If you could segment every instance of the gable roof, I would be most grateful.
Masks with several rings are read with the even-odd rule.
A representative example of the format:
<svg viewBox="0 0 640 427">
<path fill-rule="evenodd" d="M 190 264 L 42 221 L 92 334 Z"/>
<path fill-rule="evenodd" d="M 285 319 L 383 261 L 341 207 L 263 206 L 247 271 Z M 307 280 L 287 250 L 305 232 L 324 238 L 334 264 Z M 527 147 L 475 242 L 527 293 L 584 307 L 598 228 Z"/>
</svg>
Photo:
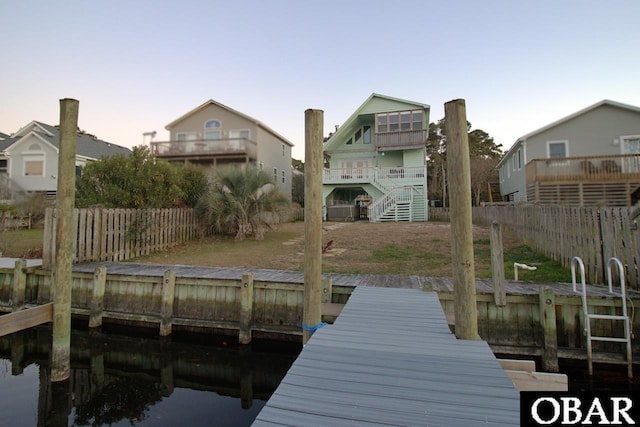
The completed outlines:
<svg viewBox="0 0 640 427">
<path fill-rule="evenodd" d="M 102 140 L 92 135 L 85 133 L 79 133 L 77 141 L 76 154 L 88 158 L 97 159 L 104 155 L 109 156 L 120 154 L 127 155 L 131 154 L 131 150 L 125 147 L 119 146 Z M 27 135 L 33 133 L 59 150 L 60 132 L 58 127 L 49 125 L 38 121 L 32 121 L 7 140 L 0 141 L 0 150 L 5 151 L 12 145 Z"/>
<path fill-rule="evenodd" d="M 6 139 L 10 137 L 11 136 L 2 132 L 0 132 L 0 140 Z"/>
<path fill-rule="evenodd" d="M 399 111 L 418 108 L 421 109 L 429 110 L 430 106 L 426 104 L 416 102 L 374 93 L 373 92 L 339 128 L 329 138 L 325 143 L 324 148 L 326 150 L 333 145 L 341 141 L 345 132 L 350 134 L 352 131 L 353 124 L 357 121 L 358 117 L 364 114 L 372 114 L 390 111 Z M 393 110 L 389 110 L 389 108 L 380 109 L 373 107 L 374 101 L 376 98 L 385 101 L 389 101 L 395 104 L 397 108 Z"/>
<path fill-rule="evenodd" d="M 545 131 L 565 123 L 573 119 L 589 112 L 605 105 L 607 105 L 635 112 L 640 113 L 640 107 L 638 107 L 610 100 L 605 99 L 574 113 L 549 124 L 518 138 L 496 166 L 497 169 L 503 164 L 524 141 Z"/>
<path fill-rule="evenodd" d="M 243 118 L 253 123 L 259 127 L 270 133 L 290 146 L 294 147 L 294 144 L 271 128 L 254 118 L 243 113 L 211 99 L 192 110 L 181 116 L 177 119 L 166 125 L 165 129 L 170 131 L 173 126 L 191 116 L 211 105 L 217 106 Z"/>
</svg>

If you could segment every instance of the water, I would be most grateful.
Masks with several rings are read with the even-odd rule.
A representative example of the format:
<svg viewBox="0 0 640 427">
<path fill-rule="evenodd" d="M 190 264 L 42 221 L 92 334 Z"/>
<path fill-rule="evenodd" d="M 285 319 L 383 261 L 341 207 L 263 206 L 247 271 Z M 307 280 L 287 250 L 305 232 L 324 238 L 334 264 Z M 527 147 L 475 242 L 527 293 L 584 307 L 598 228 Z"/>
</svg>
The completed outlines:
<svg viewBox="0 0 640 427">
<path fill-rule="evenodd" d="M 0 426 L 172 426 L 179 425 L 202 426 L 243 426 L 251 424 L 286 373 L 300 350 L 300 345 L 261 341 L 248 346 L 239 346 L 228 338 L 205 335 L 174 336 L 170 339 L 149 338 L 139 334 L 105 333 L 90 333 L 85 330 L 74 330 L 72 338 L 71 378 L 66 382 L 50 383 L 49 356 L 51 345 L 51 327 L 39 327 L 0 338 Z"/>
</svg>

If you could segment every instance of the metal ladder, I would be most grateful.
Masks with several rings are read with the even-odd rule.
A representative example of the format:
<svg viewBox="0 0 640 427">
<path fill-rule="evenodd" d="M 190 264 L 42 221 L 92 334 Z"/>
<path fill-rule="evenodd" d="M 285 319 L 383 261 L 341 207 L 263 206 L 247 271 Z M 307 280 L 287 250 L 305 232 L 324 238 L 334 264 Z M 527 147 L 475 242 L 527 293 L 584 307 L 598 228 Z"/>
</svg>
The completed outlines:
<svg viewBox="0 0 640 427">
<path fill-rule="evenodd" d="M 631 331 L 629 315 L 627 315 L 626 294 L 626 290 L 623 265 L 617 258 L 613 257 L 607 262 L 608 293 L 614 296 L 620 297 L 622 301 L 622 315 L 612 315 L 590 314 L 588 311 L 584 263 L 580 257 L 574 257 L 571 262 L 571 268 L 573 291 L 577 293 L 576 284 L 576 265 L 580 267 L 581 283 L 582 287 L 581 292 L 584 320 L 584 332 L 586 336 L 588 364 L 588 371 L 589 375 L 593 375 L 593 364 L 592 341 L 602 341 L 626 343 L 626 351 L 628 371 L 628 377 L 633 379 L 632 365 Z M 596 336 L 591 336 L 591 319 L 595 320 L 602 319 L 607 320 L 622 321 L 624 324 L 624 338 Z M 617 266 L 620 283 L 620 293 L 613 292 L 612 277 L 612 264 Z"/>
</svg>

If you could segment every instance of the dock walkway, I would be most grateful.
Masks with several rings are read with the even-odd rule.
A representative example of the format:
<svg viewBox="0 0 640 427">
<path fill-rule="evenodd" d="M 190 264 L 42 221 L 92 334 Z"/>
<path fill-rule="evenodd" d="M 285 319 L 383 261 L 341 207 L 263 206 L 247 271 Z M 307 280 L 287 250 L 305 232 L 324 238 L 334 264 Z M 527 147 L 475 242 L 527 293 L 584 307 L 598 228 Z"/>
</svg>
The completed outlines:
<svg viewBox="0 0 640 427">
<path fill-rule="evenodd" d="M 519 394 L 497 360 L 486 342 L 458 340 L 450 331 L 436 293 L 418 290 L 359 286 L 354 291 L 342 312 L 335 322 L 316 331 L 254 422 L 254 426 L 294 425 L 299 426 L 364 425 L 429 426 L 519 425 Z"/>
</svg>

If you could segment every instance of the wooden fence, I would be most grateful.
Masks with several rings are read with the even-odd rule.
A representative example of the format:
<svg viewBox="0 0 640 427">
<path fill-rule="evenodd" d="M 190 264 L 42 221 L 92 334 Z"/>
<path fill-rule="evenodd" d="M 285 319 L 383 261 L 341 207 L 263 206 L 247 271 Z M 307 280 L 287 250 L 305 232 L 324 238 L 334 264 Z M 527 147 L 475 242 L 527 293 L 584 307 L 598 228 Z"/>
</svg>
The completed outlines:
<svg viewBox="0 0 640 427">
<path fill-rule="evenodd" d="M 74 228 L 75 232 L 73 258 L 75 263 L 98 261 L 122 261 L 166 249 L 199 236 L 202 230 L 196 219 L 193 209 L 184 208 L 176 209 L 122 209 L 89 208 L 85 209 L 74 209 Z M 45 223 L 43 243 L 43 267 L 47 268 L 53 265 L 55 261 L 56 221 L 56 209 L 48 208 L 45 214 Z"/>
<path fill-rule="evenodd" d="M 585 273 L 588 284 L 606 283 L 607 263 L 612 256 L 618 258 L 624 266 L 627 286 L 633 289 L 639 289 L 640 241 L 640 232 L 637 225 L 630 217 L 631 208 L 564 207 L 556 206 L 522 207 L 503 206 L 474 207 L 473 212 L 474 223 L 487 224 L 496 221 L 514 232 L 516 236 L 534 249 L 559 262 L 568 268 L 574 255 L 581 257 L 585 266 Z"/>
</svg>

